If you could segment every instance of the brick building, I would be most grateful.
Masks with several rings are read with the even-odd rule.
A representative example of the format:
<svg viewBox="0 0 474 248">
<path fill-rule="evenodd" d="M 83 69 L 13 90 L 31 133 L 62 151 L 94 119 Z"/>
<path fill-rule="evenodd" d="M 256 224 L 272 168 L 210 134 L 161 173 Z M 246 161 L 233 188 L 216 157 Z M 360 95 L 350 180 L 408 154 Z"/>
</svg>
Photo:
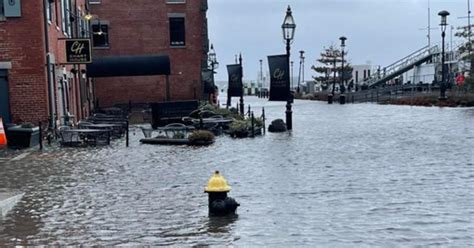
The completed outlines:
<svg viewBox="0 0 474 248">
<path fill-rule="evenodd" d="M 65 38 L 86 37 L 90 35 L 88 22 L 84 17 L 88 11 L 87 3 L 83 0 L 28 0 L 26 1 L 0 1 L 0 114 L 6 122 L 31 122 L 36 123 L 43 121 L 53 127 L 64 124 L 68 120 L 76 121 L 87 115 L 92 107 L 92 87 L 84 75 L 84 65 L 66 65 Z"/>
<path fill-rule="evenodd" d="M 200 99 L 203 95 L 202 71 L 207 68 L 208 37 L 207 30 L 207 0 L 142 0 L 138 1 L 122 0 L 89 0 L 91 11 L 94 15 L 91 24 L 93 33 L 94 57 L 156 55 L 164 54 L 170 56 L 171 72 L 169 79 L 170 101 L 181 100 Z M 128 77 L 94 78 L 94 91 L 101 107 L 127 103 L 131 101 L 135 103 L 146 103 L 166 100 L 166 76 L 136 76 Z"/>
</svg>

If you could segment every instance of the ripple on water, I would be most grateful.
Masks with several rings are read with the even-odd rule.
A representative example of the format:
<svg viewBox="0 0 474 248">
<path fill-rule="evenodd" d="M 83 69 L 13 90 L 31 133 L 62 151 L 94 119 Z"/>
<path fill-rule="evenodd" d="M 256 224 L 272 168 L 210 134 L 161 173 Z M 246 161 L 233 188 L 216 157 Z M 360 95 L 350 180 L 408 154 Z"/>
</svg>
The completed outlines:
<svg viewBox="0 0 474 248">
<path fill-rule="evenodd" d="M 0 188 L 8 188 L 25 192 L 24 198 L 6 218 L 0 221 L 0 244 L 8 246 L 23 245 L 72 245 L 93 244 L 107 246 L 269 246 L 312 246 L 316 244 L 324 247 L 407 246 L 453 246 L 466 247 L 473 243 L 473 188 L 472 152 L 474 131 L 470 125 L 474 116 L 470 111 L 360 104 L 344 106 L 297 100 L 294 105 L 294 129 L 291 134 L 269 134 L 253 139 L 233 139 L 220 136 L 213 145 L 205 148 L 139 145 L 141 134 L 138 128 L 132 127 L 130 147 L 126 148 L 123 140 L 113 141 L 111 147 L 83 148 L 48 148 L 42 153 L 36 152 L 19 161 L 0 163 Z M 241 204 L 236 218 L 209 218 L 207 211 L 207 195 L 203 193 L 203 188 L 214 170 L 220 170 L 232 186 L 231 196 L 236 198 Z M 284 116 L 284 103 L 269 102 L 249 97 L 247 101 L 256 110 L 265 105 L 268 121 Z"/>
</svg>

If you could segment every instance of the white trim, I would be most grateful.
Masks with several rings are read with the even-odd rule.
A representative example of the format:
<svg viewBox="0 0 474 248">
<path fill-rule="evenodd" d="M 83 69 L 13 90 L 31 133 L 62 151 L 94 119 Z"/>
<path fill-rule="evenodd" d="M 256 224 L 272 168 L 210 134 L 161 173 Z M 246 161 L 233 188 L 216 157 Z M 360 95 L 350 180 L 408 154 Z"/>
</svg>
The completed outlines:
<svg viewBox="0 0 474 248">
<path fill-rule="evenodd" d="M 7 61 L 5 62 L 0 62 L 0 69 L 12 69 L 12 63 Z"/>
<path fill-rule="evenodd" d="M 166 4 L 186 4 L 186 0 L 166 0 Z"/>
<path fill-rule="evenodd" d="M 168 18 L 185 18 L 186 20 L 186 14 L 184 13 L 168 13 L 167 16 L 168 14 Z"/>
</svg>

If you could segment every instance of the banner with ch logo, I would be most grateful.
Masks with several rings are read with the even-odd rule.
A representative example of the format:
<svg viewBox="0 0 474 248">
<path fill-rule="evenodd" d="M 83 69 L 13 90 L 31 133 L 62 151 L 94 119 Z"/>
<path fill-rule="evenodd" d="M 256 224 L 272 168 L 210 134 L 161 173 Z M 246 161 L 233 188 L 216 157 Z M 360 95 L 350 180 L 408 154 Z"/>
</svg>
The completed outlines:
<svg viewBox="0 0 474 248">
<path fill-rule="evenodd" d="M 272 56 L 268 56 L 268 60 L 270 72 L 270 92 L 269 101 L 286 101 L 289 99 L 290 81 L 288 58 L 287 55 L 276 55 Z"/>
<path fill-rule="evenodd" d="M 91 47 L 90 40 L 88 39 L 68 39 L 65 41 L 66 53 L 66 63 L 73 64 L 83 64 L 90 63 L 92 62 L 91 51 Z"/>
<path fill-rule="evenodd" d="M 229 78 L 228 87 L 228 95 L 229 97 L 236 96 L 242 96 L 243 94 L 242 73 L 242 68 L 240 64 L 233 64 L 231 65 L 227 65 L 228 74 Z"/>
<path fill-rule="evenodd" d="M 214 92 L 214 88 L 215 86 L 213 80 L 213 71 L 211 70 L 203 70 L 202 73 L 202 79 L 204 86 L 204 92 L 208 94 Z"/>
</svg>

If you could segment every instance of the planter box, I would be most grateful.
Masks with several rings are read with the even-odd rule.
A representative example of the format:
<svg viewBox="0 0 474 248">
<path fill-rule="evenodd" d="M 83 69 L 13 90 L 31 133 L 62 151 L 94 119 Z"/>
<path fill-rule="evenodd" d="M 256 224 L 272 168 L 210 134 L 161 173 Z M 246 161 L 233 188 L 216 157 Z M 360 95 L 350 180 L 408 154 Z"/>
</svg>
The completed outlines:
<svg viewBox="0 0 474 248">
<path fill-rule="evenodd" d="M 7 134 L 8 146 L 12 148 L 26 148 L 33 147 L 39 144 L 39 127 L 27 128 L 23 128 L 20 126 L 15 126 L 7 128 Z"/>
</svg>

